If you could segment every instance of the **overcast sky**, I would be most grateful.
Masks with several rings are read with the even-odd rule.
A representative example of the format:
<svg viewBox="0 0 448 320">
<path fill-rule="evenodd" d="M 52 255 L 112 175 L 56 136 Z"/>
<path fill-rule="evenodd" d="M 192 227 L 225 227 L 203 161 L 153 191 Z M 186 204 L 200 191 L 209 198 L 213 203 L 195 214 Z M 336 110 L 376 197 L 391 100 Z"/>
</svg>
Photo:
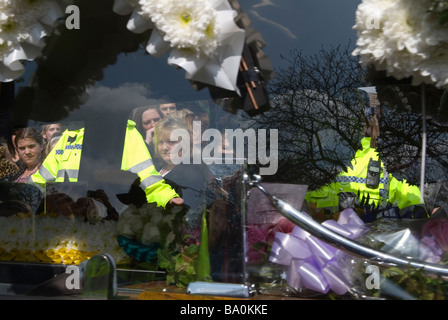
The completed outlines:
<svg viewBox="0 0 448 320">
<path fill-rule="evenodd" d="M 323 46 L 340 44 L 345 45 L 351 39 L 353 47 L 356 41 L 356 30 L 354 30 L 356 8 L 362 1 L 360 0 L 249 0 L 240 1 L 242 8 L 249 16 L 253 24 L 253 28 L 261 33 L 266 43 L 264 50 L 276 66 L 282 61 L 278 58 L 280 54 L 286 55 L 290 49 L 300 49 L 306 54 L 312 54 L 316 52 Z"/>
</svg>

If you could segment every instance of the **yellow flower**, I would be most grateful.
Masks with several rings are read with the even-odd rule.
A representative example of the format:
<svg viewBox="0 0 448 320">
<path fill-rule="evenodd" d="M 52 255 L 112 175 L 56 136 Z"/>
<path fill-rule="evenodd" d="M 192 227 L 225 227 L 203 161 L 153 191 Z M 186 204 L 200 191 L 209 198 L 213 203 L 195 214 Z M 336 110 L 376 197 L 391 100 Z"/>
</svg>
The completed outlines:
<svg viewBox="0 0 448 320">
<path fill-rule="evenodd" d="M 52 259 L 41 249 L 37 249 L 39 250 L 34 251 L 34 255 L 39 259 L 39 261 L 43 262 L 48 263 L 52 262 Z"/>
<path fill-rule="evenodd" d="M 0 260 L 3 261 L 11 261 L 16 257 L 18 253 L 17 249 L 13 249 L 9 251 L 6 251 L 0 255 Z"/>
<path fill-rule="evenodd" d="M 66 254 L 62 256 L 62 260 L 64 264 L 72 264 L 73 260 L 71 256 L 67 254 Z"/>
</svg>

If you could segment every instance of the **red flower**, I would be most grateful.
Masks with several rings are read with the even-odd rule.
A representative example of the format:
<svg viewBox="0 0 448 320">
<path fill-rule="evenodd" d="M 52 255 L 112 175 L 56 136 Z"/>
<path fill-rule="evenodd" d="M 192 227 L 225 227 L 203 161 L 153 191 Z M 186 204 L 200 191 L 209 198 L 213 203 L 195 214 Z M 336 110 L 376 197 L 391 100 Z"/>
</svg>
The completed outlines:
<svg viewBox="0 0 448 320">
<path fill-rule="evenodd" d="M 271 245 L 275 237 L 275 234 L 278 232 L 289 234 L 294 230 L 295 224 L 288 219 L 284 217 L 282 217 L 278 220 L 277 224 L 272 227 L 267 237 L 266 241 Z"/>
<path fill-rule="evenodd" d="M 248 230 L 248 241 L 250 246 L 259 242 L 263 242 L 265 241 L 269 231 L 269 227 L 265 227 L 262 225 L 249 225 Z"/>
<path fill-rule="evenodd" d="M 271 228 L 271 224 L 267 226 L 262 224 L 258 225 L 252 224 L 254 225 L 249 225 L 247 232 L 248 240 L 248 257 L 250 263 L 259 263 L 264 261 L 267 257 L 267 246 L 266 239 Z"/>
<path fill-rule="evenodd" d="M 281 217 L 278 221 L 276 227 L 273 229 L 277 229 L 276 232 L 280 232 L 289 234 L 290 233 L 292 232 L 295 226 L 295 224 L 288 219 L 284 217 Z"/>
<path fill-rule="evenodd" d="M 435 240 L 440 247 L 444 252 L 448 254 L 448 220 L 444 219 L 430 219 L 424 226 L 422 230 L 422 234 L 424 237 L 427 233 L 435 237 Z"/>
<path fill-rule="evenodd" d="M 276 232 L 291 233 L 295 225 L 294 223 L 290 222 L 287 218 L 281 217 L 276 224 L 257 224 L 249 225 L 247 232 L 248 237 L 249 257 L 249 262 L 254 263 L 258 263 L 262 262 L 267 259 L 268 255 L 268 251 L 274 240 Z"/>
</svg>

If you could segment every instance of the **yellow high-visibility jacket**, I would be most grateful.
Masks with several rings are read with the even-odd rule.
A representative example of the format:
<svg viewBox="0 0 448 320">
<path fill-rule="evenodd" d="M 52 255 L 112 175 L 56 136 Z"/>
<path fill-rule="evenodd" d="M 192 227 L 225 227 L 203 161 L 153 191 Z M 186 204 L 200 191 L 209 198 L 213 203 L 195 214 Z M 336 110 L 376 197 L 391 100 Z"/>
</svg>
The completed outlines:
<svg viewBox="0 0 448 320">
<path fill-rule="evenodd" d="M 128 119 L 128 123 L 126 132 L 121 169 L 125 171 L 129 171 L 138 175 L 141 182 L 140 186 L 144 189 L 148 203 L 155 202 L 160 206 L 165 207 L 169 200 L 179 196 L 165 181 L 158 171 L 156 170 L 149 151 L 143 138 L 136 128 L 136 123 Z"/>
<path fill-rule="evenodd" d="M 145 192 L 146 196 L 148 202 L 155 202 L 159 206 L 165 207 L 169 200 L 179 196 L 164 180 L 155 168 L 150 154 L 143 138 L 136 128 L 136 123 L 128 119 L 121 165 L 121 170 L 128 171 L 137 174 L 141 181 L 140 185 Z M 73 131 L 65 131 L 58 142 L 48 155 L 39 169 L 32 177 L 31 181 L 45 188 L 46 182 L 64 182 L 64 177 L 67 176 L 70 182 L 77 182 L 78 178 L 82 147 L 82 143 L 84 136 L 84 128 Z"/>
<path fill-rule="evenodd" d="M 80 129 L 71 131 L 65 130 L 59 140 L 47 156 L 37 172 L 31 176 L 32 182 L 44 186 L 46 182 L 64 182 L 67 176 L 70 182 L 78 182 L 79 168 L 81 159 L 82 147 L 84 135 L 84 128 Z"/>
<path fill-rule="evenodd" d="M 318 208 L 329 208 L 334 212 L 338 210 L 339 200 L 338 194 L 342 192 L 353 192 L 365 198 L 369 197 L 369 204 L 373 204 L 378 208 L 381 204 L 388 203 L 394 205 L 401 209 L 409 206 L 421 204 L 420 197 L 420 191 L 417 186 L 408 184 L 406 180 L 400 181 L 395 178 L 385 170 L 385 165 L 381 162 L 381 168 L 383 168 L 380 174 L 380 181 L 377 188 L 371 188 L 367 187 L 366 182 L 368 167 L 370 159 L 378 161 L 379 157 L 378 153 L 375 149 L 370 147 L 371 137 L 366 137 L 361 140 L 362 149 L 357 151 L 354 158 L 347 170 L 342 172 L 336 177 L 336 181 L 317 190 L 313 191 L 308 191 L 305 198 L 308 203 L 315 203 Z"/>
</svg>

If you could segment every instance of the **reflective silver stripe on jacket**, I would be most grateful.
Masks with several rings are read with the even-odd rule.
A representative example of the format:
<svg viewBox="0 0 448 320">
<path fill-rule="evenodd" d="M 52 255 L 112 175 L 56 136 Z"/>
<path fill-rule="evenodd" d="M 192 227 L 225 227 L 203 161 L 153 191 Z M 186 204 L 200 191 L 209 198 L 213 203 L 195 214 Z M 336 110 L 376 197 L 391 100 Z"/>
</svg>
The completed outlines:
<svg viewBox="0 0 448 320">
<path fill-rule="evenodd" d="M 144 161 L 131 167 L 128 171 L 133 172 L 131 173 L 136 173 L 136 174 L 154 165 L 152 160 L 150 159 L 148 159 Z"/>
<path fill-rule="evenodd" d="M 55 179 L 55 178 L 47 169 L 44 165 L 41 165 L 38 171 L 40 175 L 44 178 L 45 181 L 54 181 Z"/>
<path fill-rule="evenodd" d="M 150 186 L 159 181 L 163 180 L 163 177 L 159 175 L 152 175 L 142 181 L 141 183 L 141 187 L 142 185 L 143 189 L 145 189 Z"/>
<path fill-rule="evenodd" d="M 71 179 L 76 179 L 78 178 L 79 170 L 75 169 L 61 169 L 58 171 L 57 178 L 65 178 L 65 176 L 66 176 Z"/>
<path fill-rule="evenodd" d="M 149 168 L 154 166 L 152 159 L 146 159 L 146 160 L 129 168 L 128 171 L 132 172 L 133 173 L 138 174 L 143 171 Z M 154 184 L 155 183 L 160 182 L 164 178 L 160 175 L 150 175 L 150 176 L 146 178 L 142 181 L 141 182 L 140 186 L 144 189 Z"/>
</svg>

